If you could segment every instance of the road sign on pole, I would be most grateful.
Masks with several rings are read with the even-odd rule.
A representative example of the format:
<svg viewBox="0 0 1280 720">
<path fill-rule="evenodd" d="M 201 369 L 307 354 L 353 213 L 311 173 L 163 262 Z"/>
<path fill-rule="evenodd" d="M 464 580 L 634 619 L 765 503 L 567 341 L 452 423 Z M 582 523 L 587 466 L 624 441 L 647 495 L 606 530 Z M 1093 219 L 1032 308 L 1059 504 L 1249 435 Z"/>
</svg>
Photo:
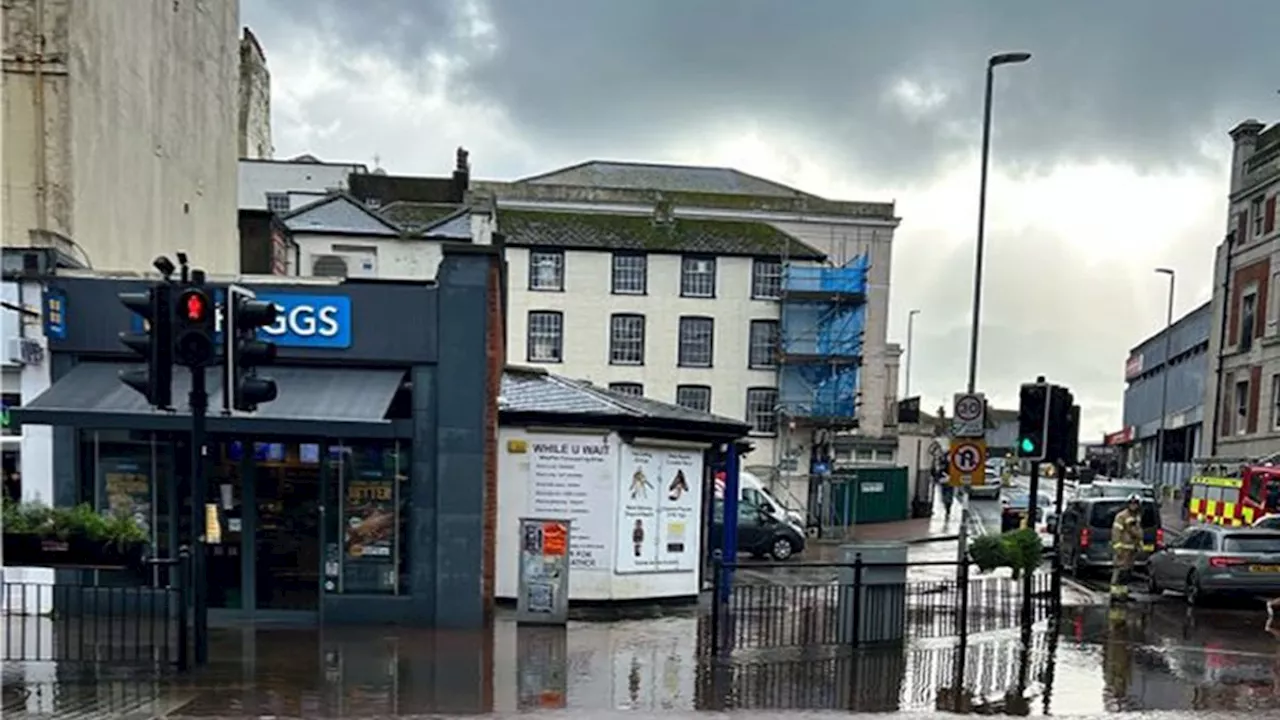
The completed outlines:
<svg viewBox="0 0 1280 720">
<path fill-rule="evenodd" d="M 986 402 L 983 393 L 956 393 L 954 397 L 951 437 L 956 438 L 984 438 L 986 430 Z"/>
<path fill-rule="evenodd" d="M 986 477 L 985 467 L 987 456 L 987 448 L 984 440 L 958 440 L 953 442 L 949 452 L 949 484 L 955 487 L 963 487 L 982 486 L 985 482 Z"/>
</svg>

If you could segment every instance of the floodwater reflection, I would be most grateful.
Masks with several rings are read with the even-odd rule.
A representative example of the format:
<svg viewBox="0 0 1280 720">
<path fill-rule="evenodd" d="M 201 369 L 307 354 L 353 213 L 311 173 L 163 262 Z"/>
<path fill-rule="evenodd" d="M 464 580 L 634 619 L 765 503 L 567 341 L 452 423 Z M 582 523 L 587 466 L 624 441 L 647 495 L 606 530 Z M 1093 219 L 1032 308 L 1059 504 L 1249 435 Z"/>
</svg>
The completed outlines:
<svg viewBox="0 0 1280 720">
<path fill-rule="evenodd" d="M 1157 710 L 1212 711 L 1280 710 L 1280 640 L 1265 631 L 1257 612 L 1195 611 L 1168 604 L 1112 609 L 1101 607 L 1066 608 L 1059 623 L 1042 623 L 1027 635 L 1016 632 L 973 636 L 962 669 L 954 640 L 914 641 L 895 647 L 866 648 L 857 652 L 807 648 L 773 651 L 740 651 L 717 663 L 707 658 L 705 618 L 689 617 L 610 623 L 571 623 L 569 627 L 523 627 L 501 620 L 489 632 L 457 633 L 390 628 L 217 630 L 209 667 L 186 676 L 157 675 L 120 667 L 100 668 L 91 675 L 71 666 L 6 663 L 3 713 L 8 717 L 71 715 L 90 710 L 106 716 L 231 717 L 375 717 L 560 712 L 577 717 L 623 710 L 678 715 L 706 710 L 755 711 L 967 712 L 977 714 L 1086 714 Z"/>
</svg>

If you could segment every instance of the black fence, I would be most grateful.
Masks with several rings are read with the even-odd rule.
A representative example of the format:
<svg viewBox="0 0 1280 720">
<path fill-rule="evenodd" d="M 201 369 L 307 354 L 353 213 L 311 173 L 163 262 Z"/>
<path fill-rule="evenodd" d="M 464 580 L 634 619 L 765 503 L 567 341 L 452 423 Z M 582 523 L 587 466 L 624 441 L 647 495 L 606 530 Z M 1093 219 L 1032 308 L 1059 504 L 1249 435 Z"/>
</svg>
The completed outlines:
<svg viewBox="0 0 1280 720">
<path fill-rule="evenodd" d="M 955 562 L 857 563 L 753 563 L 737 566 L 757 572 L 778 569 L 778 582 L 732 582 L 726 587 L 722 563 L 713 575 L 709 650 L 717 656 L 748 649 L 855 647 L 896 642 L 906 639 L 967 638 L 970 634 L 1012 629 L 1050 618 L 1060 598 L 1053 571 L 1036 571 L 1024 577 L 971 577 L 966 567 L 960 575 Z M 933 568 L 958 579 L 910 579 L 911 569 Z"/>
<path fill-rule="evenodd" d="M 841 654 L 827 653 L 815 658 L 706 664 L 699 666 L 696 705 L 701 710 L 732 710 L 749 709 L 872 712 L 924 712 L 928 711 L 1026 715 L 1036 705 L 1048 706 L 1053 686 L 1058 628 L 1050 626 L 1021 636 L 975 640 L 963 654 L 955 645 L 875 647 Z"/>
<path fill-rule="evenodd" d="M 8 662 L 40 662 L 75 663 L 188 668 L 190 657 L 186 581 L 189 565 L 184 557 L 177 560 L 153 560 L 152 564 L 172 566 L 165 584 L 121 586 L 100 585 L 93 581 L 44 583 L 3 581 L 0 585 L 0 600 L 3 604 L 3 661 Z M 94 575 L 81 571 L 77 575 Z"/>
</svg>

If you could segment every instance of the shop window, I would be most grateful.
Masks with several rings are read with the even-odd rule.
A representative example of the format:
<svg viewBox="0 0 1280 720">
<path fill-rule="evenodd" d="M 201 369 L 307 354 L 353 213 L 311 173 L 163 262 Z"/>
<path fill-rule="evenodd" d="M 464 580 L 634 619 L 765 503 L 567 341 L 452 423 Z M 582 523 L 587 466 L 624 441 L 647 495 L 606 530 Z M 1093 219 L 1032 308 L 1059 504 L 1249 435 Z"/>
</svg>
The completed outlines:
<svg viewBox="0 0 1280 720">
<path fill-rule="evenodd" d="M 79 485 L 77 502 L 89 504 L 100 511 L 129 515 L 148 533 L 151 556 L 169 557 L 171 526 L 167 521 L 170 504 L 163 479 L 167 476 L 170 454 L 169 442 L 150 433 L 122 431 L 84 431 L 81 436 Z M 97 580 L 103 584 L 136 585 L 139 579 L 135 573 L 122 571 L 100 571 Z M 164 578 L 157 576 L 149 579 L 158 583 L 164 582 Z M 158 567 L 152 575 L 163 572 Z"/>
<path fill-rule="evenodd" d="M 409 565 L 404 540 L 408 537 L 409 455 L 405 448 L 397 444 L 334 445 L 329 447 L 330 483 L 336 490 L 338 532 L 329 543 L 325 564 L 326 590 L 347 594 L 408 594 Z"/>
</svg>

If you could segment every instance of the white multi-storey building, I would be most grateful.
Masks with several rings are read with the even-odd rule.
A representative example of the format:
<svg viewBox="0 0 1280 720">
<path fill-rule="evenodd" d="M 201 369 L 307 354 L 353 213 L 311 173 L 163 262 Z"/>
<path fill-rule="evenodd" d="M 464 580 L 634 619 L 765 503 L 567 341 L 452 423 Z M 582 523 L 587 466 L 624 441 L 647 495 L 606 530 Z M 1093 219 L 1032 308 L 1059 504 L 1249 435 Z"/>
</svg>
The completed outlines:
<svg viewBox="0 0 1280 720">
<path fill-rule="evenodd" d="M 899 222 L 892 203 L 835 202 L 731 169 L 603 162 L 590 162 L 512 183 L 473 183 L 473 190 L 496 198 L 496 230 L 506 241 L 509 272 L 508 358 L 513 363 L 558 363 L 557 373 L 749 421 L 758 429 L 747 467 L 784 480 L 798 500 L 806 497 L 811 433 L 777 414 L 780 405 L 777 341 L 783 295 L 782 268 L 785 264 L 841 267 L 860 259 L 867 264 L 856 430 L 841 436 L 841 446 L 850 456 L 892 460 L 895 452 L 897 351 L 886 342 L 892 234 Z"/>
</svg>

